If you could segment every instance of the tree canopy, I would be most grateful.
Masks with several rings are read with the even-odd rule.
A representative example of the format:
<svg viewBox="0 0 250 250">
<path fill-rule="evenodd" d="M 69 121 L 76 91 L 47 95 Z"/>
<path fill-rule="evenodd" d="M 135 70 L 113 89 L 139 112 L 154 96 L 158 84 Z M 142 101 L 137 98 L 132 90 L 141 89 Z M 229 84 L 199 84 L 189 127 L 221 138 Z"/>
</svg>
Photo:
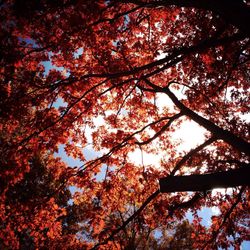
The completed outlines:
<svg viewBox="0 0 250 250">
<path fill-rule="evenodd" d="M 1 67 L 0 92 L 0 249 L 171 249 L 225 249 L 231 245 L 238 249 L 244 240 L 249 240 L 250 217 L 249 176 L 249 112 L 250 12 L 248 3 L 238 0 L 125 0 L 117 1 L 65 0 L 61 1 L 39 0 L 0 0 L 0 63 Z M 184 133 L 189 134 L 193 125 L 203 131 L 203 135 L 192 134 L 200 140 L 196 145 L 181 147 L 182 142 L 176 138 L 185 125 L 189 126 Z M 220 212 L 212 216 L 210 224 L 204 226 L 198 212 L 204 207 L 215 208 Z M 57 154 L 62 147 L 68 156 L 77 159 L 81 164 L 73 167 Z M 192 215 L 192 222 L 185 221 L 188 210 Z M 217 187 L 228 188 L 220 192 L 211 191 Z"/>
</svg>

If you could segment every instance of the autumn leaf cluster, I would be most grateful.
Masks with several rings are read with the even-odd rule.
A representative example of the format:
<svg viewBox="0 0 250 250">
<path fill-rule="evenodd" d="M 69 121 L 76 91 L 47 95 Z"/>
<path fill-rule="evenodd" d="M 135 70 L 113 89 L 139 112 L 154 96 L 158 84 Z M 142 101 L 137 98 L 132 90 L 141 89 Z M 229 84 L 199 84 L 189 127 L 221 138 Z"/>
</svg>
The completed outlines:
<svg viewBox="0 0 250 250">
<path fill-rule="evenodd" d="M 206 1 L 157 1 L 153 0 L 131 1 L 89 1 L 75 0 L 53 1 L 8 0 L 0 2 L 0 66 L 1 81 L 0 89 L 0 248 L 7 249 L 106 249 L 205 249 L 227 248 L 232 244 L 237 250 L 244 240 L 249 240 L 249 188 L 245 186 L 230 189 L 217 193 L 213 191 L 160 193 L 158 179 L 168 176 L 211 173 L 249 166 L 249 43 L 249 28 L 245 19 L 250 20 L 249 8 L 241 1 L 222 1 L 212 6 Z M 173 139 L 183 125 L 195 123 L 203 128 L 204 134 L 198 144 L 189 148 L 181 149 L 181 142 Z M 216 207 L 219 213 L 212 216 L 210 224 L 205 226 L 197 212 L 204 207 Z M 78 165 L 73 166 L 57 154 L 63 149 L 68 159 L 77 159 Z M 187 210 L 192 214 L 192 222 L 185 221 Z"/>
</svg>

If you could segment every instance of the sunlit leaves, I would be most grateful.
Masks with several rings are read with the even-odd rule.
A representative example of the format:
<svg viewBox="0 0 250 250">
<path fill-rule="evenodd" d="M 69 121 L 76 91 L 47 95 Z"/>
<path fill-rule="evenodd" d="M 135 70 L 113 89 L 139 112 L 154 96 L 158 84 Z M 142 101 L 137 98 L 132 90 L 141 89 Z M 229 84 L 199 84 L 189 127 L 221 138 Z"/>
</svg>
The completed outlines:
<svg viewBox="0 0 250 250">
<path fill-rule="evenodd" d="M 88 249 L 97 244 L 102 249 L 148 247 L 166 247 L 179 245 L 168 234 L 168 229 L 174 230 L 175 222 L 183 219 L 189 207 L 195 215 L 191 226 L 184 223 L 176 227 L 176 237 L 185 234 L 191 249 L 235 246 L 239 247 L 240 242 L 247 239 L 249 215 L 245 213 L 249 208 L 248 190 L 233 189 L 231 193 L 207 193 L 201 194 L 177 193 L 158 196 L 129 223 L 125 223 L 158 188 L 158 179 L 172 173 L 180 175 L 208 173 L 240 167 L 249 161 L 245 153 L 219 135 L 206 147 L 192 151 L 192 146 L 181 148 L 181 140 L 176 140 L 174 136 L 193 117 L 187 112 L 188 108 L 234 136 L 247 141 L 249 132 L 247 121 L 249 97 L 247 93 L 249 89 L 249 38 L 210 9 L 169 5 L 165 1 L 35 1 L 9 1 L 1 6 L 1 63 L 0 138 L 1 168 L 0 175 L 1 215 L 0 248 L 37 248 L 41 247 L 73 249 Z M 218 208 L 220 215 L 214 215 L 206 229 L 196 212 L 204 206 Z M 54 155 L 62 147 L 65 155 L 78 161 L 79 167 L 72 168 Z M 178 100 L 173 103 L 169 97 L 166 90 L 171 90 Z M 202 138 L 207 140 L 214 132 L 207 126 L 208 131 Z M 153 230 L 161 232 L 162 236 L 158 242 Z M 187 129 L 184 133 L 189 135 L 191 130 Z M 188 137 L 191 141 L 197 134 Z M 232 235 L 235 242 L 229 240 Z M 200 138 L 199 145 L 204 142 Z"/>
</svg>

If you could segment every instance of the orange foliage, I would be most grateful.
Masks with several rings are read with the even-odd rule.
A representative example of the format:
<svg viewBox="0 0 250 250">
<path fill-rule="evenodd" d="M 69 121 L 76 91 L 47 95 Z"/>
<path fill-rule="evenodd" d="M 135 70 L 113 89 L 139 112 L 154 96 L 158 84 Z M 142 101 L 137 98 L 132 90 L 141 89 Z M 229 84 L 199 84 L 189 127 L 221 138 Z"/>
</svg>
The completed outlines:
<svg viewBox="0 0 250 250">
<path fill-rule="evenodd" d="M 249 189 L 237 187 L 223 193 L 208 192 L 159 194 L 159 179 L 171 175 L 208 173 L 249 166 L 249 128 L 245 118 L 249 111 L 249 47 L 249 28 L 244 23 L 223 11 L 223 5 L 218 4 L 220 16 L 205 0 L 201 9 L 195 0 L 192 6 L 184 2 L 168 5 L 167 1 L 78 1 L 18 1 L 10 0 L 0 4 L 1 20 L 1 31 L 0 130 L 0 249 L 38 249 L 44 247 L 50 249 L 122 249 L 132 247 L 144 248 L 150 246 L 159 249 L 171 242 L 168 235 L 177 223 L 184 219 L 188 210 L 194 213 L 192 226 L 199 234 L 192 232 L 190 238 L 194 249 L 210 249 L 232 245 L 237 249 L 243 240 L 249 240 Z M 178 150 L 178 142 L 171 139 L 182 123 L 191 120 L 206 129 L 205 137 L 207 142 L 197 149 L 188 148 L 183 151 Z M 203 226 L 196 212 L 204 206 L 218 208 L 221 214 L 212 216 L 211 225 Z M 68 156 L 79 160 L 81 166 L 72 167 L 56 156 L 60 145 Z M 244 12 L 245 5 L 235 4 L 234 8 Z M 155 232 L 160 232 L 162 236 L 158 241 Z"/>
</svg>

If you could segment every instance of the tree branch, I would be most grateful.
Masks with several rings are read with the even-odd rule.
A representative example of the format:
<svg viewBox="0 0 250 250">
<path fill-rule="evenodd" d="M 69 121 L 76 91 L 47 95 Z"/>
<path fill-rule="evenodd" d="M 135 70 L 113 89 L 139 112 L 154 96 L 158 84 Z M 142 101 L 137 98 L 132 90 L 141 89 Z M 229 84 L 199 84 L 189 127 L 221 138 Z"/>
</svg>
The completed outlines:
<svg viewBox="0 0 250 250">
<path fill-rule="evenodd" d="M 160 179 L 159 184 L 160 182 L 160 192 L 164 193 L 175 192 L 198 191 L 205 191 L 210 190 L 216 188 L 224 188 L 240 186 L 250 186 L 250 163 L 248 166 L 226 171 L 217 172 L 210 174 L 197 175 L 181 176 L 170 176 Z"/>
<path fill-rule="evenodd" d="M 168 87 L 162 89 L 162 92 L 166 94 L 179 109 L 184 112 L 185 116 L 186 115 L 201 126 L 202 126 L 212 133 L 215 136 L 219 139 L 221 139 L 229 144 L 239 151 L 243 152 L 247 155 L 250 156 L 250 143 L 247 142 L 241 138 L 238 137 L 229 131 L 221 128 L 209 120 L 206 119 L 196 113 L 187 107 L 181 102 L 178 99 L 170 90 Z M 148 78 L 144 81 L 149 82 Z"/>
<path fill-rule="evenodd" d="M 110 236 L 101 242 L 95 245 L 91 250 L 99 249 L 97 248 L 100 247 L 100 246 L 105 244 L 109 241 L 113 239 L 116 234 L 117 234 L 122 230 L 132 221 L 138 216 L 141 212 L 151 201 L 157 197 L 160 192 L 161 191 L 157 190 L 146 199 L 146 200 L 136 212 L 125 221 L 124 221 L 122 225 L 112 232 Z"/>
<path fill-rule="evenodd" d="M 192 156 L 201 150 L 215 141 L 216 141 L 216 137 L 212 137 L 210 138 L 200 145 L 190 151 L 184 156 L 182 158 L 176 165 L 174 169 L 171 171 L 170 175 L 174 176 L 175 174 L 186 161 Z"/>
<path fill-rule="evenodd" d="M 244 153 L 249 156 L 250 156 L 250 143 L 247 142 L 241 138 L 235 135 L 231 132 L 227 130 L 225 130 L 221 128 L 209 120 L 199 115 L 190 109 L 186 106 L 180 101 L 178 99 L 174 94 L 169 88 L 168 86 L 163 88 L 156 85 L 150 81 L 146 78 L 142 78 L 148 86 L 155 90 L 155 92 L 161 92 L 166 94 L 172 101 L 184 114 L 197 123 L 212 133 L 217 139 L 221 139 L 239 151 Z"/>
<path fill-rule="evenodd" d="M 137 145 L 143 145 L 147 144 L 151 142 L 159 136 L 170 127 L 171 124 L 176 120 L 182 116 L 184 115 L 181 112 L 171 117 L 167 123 L 163 126 L 162 126 L 160 130 L 154 134 L 154 137 L 153 135 L 150 139 L 140 142 L 136 142 Z"/>
<path fill-rule="evenodd" d="M 172 0 L 148 1 L 146 6 L 144 1 L 132 0 L 123 0 L 123 2 L 127 2 L 133 3 L 139 6 L 139 5 L 149 8 L 153 8 L 163 6 L 168 6 L 187 7 L 201 9 L 211 11 L 216 14 L 219 14 L 223 19 L 239 28 L 243 32 L 250 35 L 250 26 L 248 25 L 250 21 L 250 9 L 247 4 L 242 1 L 238 0 L 202 0 L 204 1 L 196 0 Z"/>
<path fill-rule="evenodd" d="M 239 203 L 241 200 L 242 195 L 246 188 L 246 187 L 243 186 L 240 190 L 237 196 L 237 198 L 235 202 L 234 202 L 230 208 L 226 213 L 224 216 L 223 220 L 220 225 L 218 229 L 214 232 L 212 238 L 207 242 L 205 244 L 202 248 L 202 249 L 206 249 L 207 246 L 211 243 L 215 241 L 221 229 L 229 218 L 233 211 Z"/>
</svg>

